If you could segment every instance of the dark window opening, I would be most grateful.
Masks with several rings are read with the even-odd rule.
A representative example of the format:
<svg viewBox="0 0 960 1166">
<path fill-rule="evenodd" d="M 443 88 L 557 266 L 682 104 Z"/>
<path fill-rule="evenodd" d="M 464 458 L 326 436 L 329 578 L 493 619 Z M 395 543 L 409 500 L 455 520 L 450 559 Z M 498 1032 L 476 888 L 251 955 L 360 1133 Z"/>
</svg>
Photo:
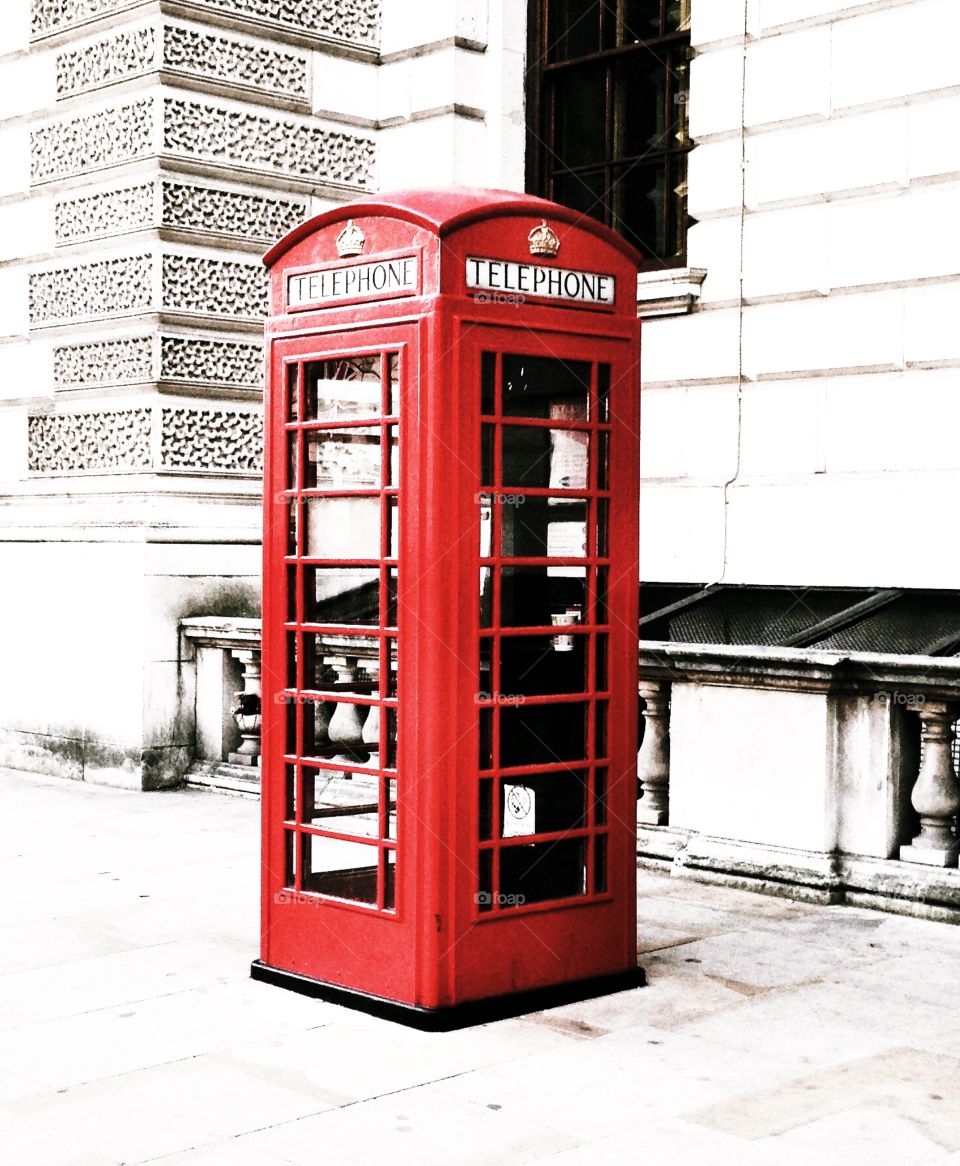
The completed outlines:
<svg viewBox="0 0 960 1166">
<path fill-rule="evenodd" d="M 682 265 L 686 259 L 688 122 L 688 75 L 690 51 L 690 0 L 531 0 L 527 83 L 528 113 L 527 188 L 610 225 L 641 251 L 650 269 Z"/>
</svg>

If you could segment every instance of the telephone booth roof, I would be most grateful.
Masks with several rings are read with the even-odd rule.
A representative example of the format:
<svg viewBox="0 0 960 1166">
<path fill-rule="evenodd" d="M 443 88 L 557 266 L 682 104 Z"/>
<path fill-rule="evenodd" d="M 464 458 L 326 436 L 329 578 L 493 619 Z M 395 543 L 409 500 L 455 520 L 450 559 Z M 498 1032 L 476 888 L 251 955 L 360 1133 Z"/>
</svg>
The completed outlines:
<svg viewBox="0 0 960 1166">
<path fill-rule="evenodd" d="M 405 221 L 434 233 L 441 238 L 480 220 L 512 215 L 535 215 L 572 226 L 595 237 L 619 252 L 632 264 L 639 264 L 643 258 L 636 249 L 610 228 L 581 213 L 546 199 L 509 190 L 466 187 L 450 187 L 439 189 L 415 189 L 390 192 L 351 201 L 324 212 L 297 226 L 271 248 L 264 257 L 265 266 L 272 267 L 294 246 L 317 231 L 338 222 L 362 216 L 381 216 Z"/>
</svg>

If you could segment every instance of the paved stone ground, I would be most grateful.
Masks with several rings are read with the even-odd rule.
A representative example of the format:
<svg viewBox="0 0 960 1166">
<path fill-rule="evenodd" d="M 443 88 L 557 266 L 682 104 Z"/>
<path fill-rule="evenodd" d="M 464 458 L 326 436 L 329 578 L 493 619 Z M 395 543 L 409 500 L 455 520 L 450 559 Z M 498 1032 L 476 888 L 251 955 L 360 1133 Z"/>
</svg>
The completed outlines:
<svg viewBox="0 0 960 1166">
<path fill-rule="evenodd" d="M 0 771 L 0 1162 L 36 1166 L 131 1164 L 370 1166 L 498 1166 L 519 1163 L 589 1166 L 655 1161 L 740 1166 L 920 1166 L 960 1162 L 960 1014 L 957 1003 L 960 928 L 847 908 L 815 907 L 643 873 L 640 880 L 640 940 L 650 984 L 644 989 L 452 1034 L 422 1034 L 248 980 L 248 968 L 257 946 L 257 803 L 204 792 L 137 794 Z"/>
</svg>

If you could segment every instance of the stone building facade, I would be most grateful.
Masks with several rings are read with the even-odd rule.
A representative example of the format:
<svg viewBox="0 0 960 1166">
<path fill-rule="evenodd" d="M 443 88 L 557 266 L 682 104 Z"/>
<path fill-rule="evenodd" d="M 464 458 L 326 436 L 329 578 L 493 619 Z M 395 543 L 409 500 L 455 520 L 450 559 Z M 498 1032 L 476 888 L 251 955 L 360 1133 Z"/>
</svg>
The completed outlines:
<svg viewBox="0 0 960 1166">
<path fill-rule="evenodd" d="M 523 184 L 522 38 L 515 5 L 336 0 L 10 0 L 0 24 L 0 420 L 5 675 L 0 685 L 0 762 L 147 788 L 178 780 L 194 752 L 193 675 L 177 633 L 180 619 L 198 615 L 249 617 L 258 615 L 261 506 L 263 251 L 292 226 L 333 203 L 388 185 L 434 183 Z M 222 678 L 226 689 L 239 687 L 235 663 Z"/>
</svg>

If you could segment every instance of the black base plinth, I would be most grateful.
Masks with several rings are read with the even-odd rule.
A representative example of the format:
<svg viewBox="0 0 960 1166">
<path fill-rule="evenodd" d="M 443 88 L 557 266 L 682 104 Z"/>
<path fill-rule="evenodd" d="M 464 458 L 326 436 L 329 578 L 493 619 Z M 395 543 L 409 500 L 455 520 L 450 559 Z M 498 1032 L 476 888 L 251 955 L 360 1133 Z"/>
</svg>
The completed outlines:
<svg viewBox="0 0 960 1166">
<path fill-rule="evenodd" d="M 646 984 L 645 971 L 639 967 L 618 973 L 588 978 L 507 995 L 468 1001 L 438 1009 L 431 1009 L 399 1002 L 272 967 L 256 959 L 251 966 L 251 978 L 308 996 L 355 1009 L 377 1017 L 424 1031 L 443 1032 L 487 1023 L 639 987 Z"/>
</svg>

